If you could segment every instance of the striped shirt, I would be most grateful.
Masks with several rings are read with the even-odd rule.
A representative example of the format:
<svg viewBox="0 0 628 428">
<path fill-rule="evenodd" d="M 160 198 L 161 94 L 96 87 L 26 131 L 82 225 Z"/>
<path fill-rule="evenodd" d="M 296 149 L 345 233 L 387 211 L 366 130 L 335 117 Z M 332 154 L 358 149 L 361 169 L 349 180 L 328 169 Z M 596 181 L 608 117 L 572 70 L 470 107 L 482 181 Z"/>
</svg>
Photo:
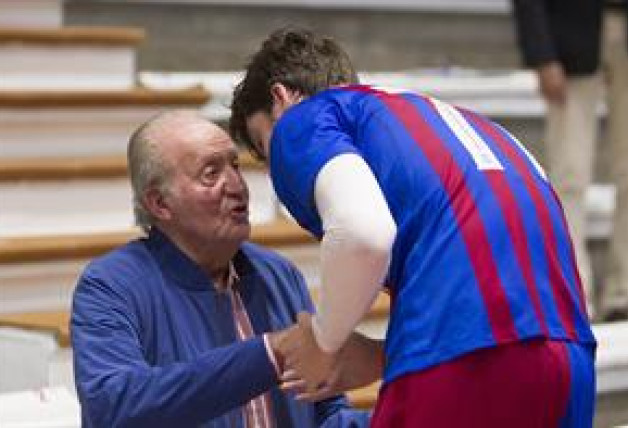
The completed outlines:
<svg viewBox="0 0 628 428">
<path fill-rule="evenodd" d="M 237 338 L 242 341 L 256 336 L 241 298 L 240 294 L 237 289 L 237 285 L 239 278 L 232 262 L 230 263 L 225 291 L 229 294 L 234 316 L 234 322 L 236 330 Z M 270 393 L 264 393 L 248 402 L 245 406 L 243 414 L 246 428 L 271 428 L 274 426 L 272 414 L 272 407 Z M 267 351 L 276 367 L 273 355 L 266 343 Z"/>
</svg>

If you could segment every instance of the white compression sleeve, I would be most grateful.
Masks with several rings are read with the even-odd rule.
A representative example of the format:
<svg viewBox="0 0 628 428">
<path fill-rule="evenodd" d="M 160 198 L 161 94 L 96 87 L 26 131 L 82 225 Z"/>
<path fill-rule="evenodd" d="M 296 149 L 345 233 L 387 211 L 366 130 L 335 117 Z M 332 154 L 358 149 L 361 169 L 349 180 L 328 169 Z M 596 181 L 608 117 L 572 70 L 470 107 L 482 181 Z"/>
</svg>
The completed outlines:
<svg viewBox="0 0 628 428">
<path fill-rule="evenodd" d="M 396 225 L 377 181 L 364 159 L 355 154 L 344 154 L 332 158 L 319 172 L 315 184 L 315 202 L 323 224 L 324 234 L 321 244 L 321 287 L 317 313 L 313 320 L 314 333 L 321 348 L 329 352 L 335 352 L 342 346 L 360 320 L 369 309 L 381 288 L 389 265 L 391 251 L 396 232 Z"/>
</svg>

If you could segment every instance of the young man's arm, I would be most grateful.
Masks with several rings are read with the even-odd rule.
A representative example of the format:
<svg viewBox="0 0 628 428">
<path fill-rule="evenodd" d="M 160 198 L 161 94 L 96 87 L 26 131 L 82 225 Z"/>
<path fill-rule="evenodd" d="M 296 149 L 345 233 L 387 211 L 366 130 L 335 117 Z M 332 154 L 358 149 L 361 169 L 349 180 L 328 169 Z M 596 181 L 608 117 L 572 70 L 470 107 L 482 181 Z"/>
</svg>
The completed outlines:
<svg viewBox="0 0 628 428">
<path fill-rule="evenodd" d="M 396 233 L 396 226 L 381 190 L 371 170 L 361 157 L 352 153 L 335 156 L 323 166 L 316 178 L 314 193 L 316 205 L 323 224 L 324 233 L 321 246 L 321 277 L 322 281 L 317 311 L 314 317 L 306 313 L 299 314 L 299 329 L 281 344 L 282 352 L 286 356 L 286 365 L 289 370 L 281 377 L 285 385 L 299 384 L 304 393 L 312 394 L 323 389 L 330 381 L 339 357 L 339 352 L 380 291 L 387 272 Z M 381 360 L 370 356 L 371 361 Z"/>
<path fill-rule="evenodd" d="M 396 226 L 383 194 L 372 172 L 364 160 L 356 154 L 344 154 L 332 158 L 319 172 L 315 185 L 315 199 L 317 208 L 323 223 L 324 234 L 321 245 L 321 273 L 322 281 L 317 313 L 313 318 L 312 325 L 318 343 L 324 351 L 332 353 L 339 350 L 370 307 L 382 287 L 388 268 L 396 232 Z"/>
<path fill-rule="evenodd" d="M 370 383 L 381 376 L 381 366 L 373 366 L 372 362 L 376 353 L 372 345 L 376 342 L 369 341 L 363 336 L 355 334 L 351 335 L 357 339 L 349 341 L 352 346 L 346 346 L 342 351 L 343 356 L 334 367 L 334 377 L 326 389 L 311 395 L 301 395 L 300 380 L 291 388 L 284 385 L 285 390 L 295 394 L 298 399 L 313 402 L 316 425 L 322 428 L 330 427 L 366 427 L 369 423 L 369 412 L 352 408 L 343 393 L 348 390 Z M 289 262 L 289 275 L 278 277 L 285 278 L 285 282 L 280 288 L 296 298 L 291 305 L 294 313 L 306 311 L 310 313 L 314 312 L 314 306 L 306 283 L 300 271 Z M 283 365 L 283 356 L 279 354 L 281 346 L 278 342 L 289 340 L 287 334 L 269 336 L 269 342 L 280 365 Z M 361 358 L 364 354 L 368 354 L 368 358 Z"/>
<path fill-rule="evenodd" d="M 544 98 L 550 102 L 562 104 L 565 100 L 567 87 L 567 82 L 564 67 L 558 59 L 558 55 L 547 12 L 548 2 L 544 0 L 513 0 L 513 9 L 517 31 L 518 41 L 524 64 L 536 70 L 538 78 L 540 91 Z"/>
</svg>

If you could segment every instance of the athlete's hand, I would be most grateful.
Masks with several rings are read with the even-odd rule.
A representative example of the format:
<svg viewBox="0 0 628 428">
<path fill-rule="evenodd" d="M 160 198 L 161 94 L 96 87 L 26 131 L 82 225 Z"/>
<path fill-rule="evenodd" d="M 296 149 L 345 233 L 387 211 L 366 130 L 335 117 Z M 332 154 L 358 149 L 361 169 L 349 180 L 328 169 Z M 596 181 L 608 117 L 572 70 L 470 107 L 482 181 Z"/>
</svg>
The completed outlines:
<svg viewBox="0 0 628 428">
<path fill-rule="evenodd" d="M 303 312 L 298 314 L 298 323 L 297 328 L 289 330 L 283 339 L 280 351 L 284 357 L 284 365 L 285 369 L 281 379 L 285 389 L 297 390 L 308 393 L 314 393 L 325 387 L 332 374 L 338 353 L 329 353 L 320 348 L 312 330 L 311 314 Z"/>
<path fill-rule="evenodd" d="M 348 341 L 337 354 L 330 375 L 322 387 L 312 392 L 306 392 L 305 387 L 305 382 L 299 378 L 295 371 L 291 370 L 286 371 L 282 377 L 282 389 L 297 393 L 297 399 L 311 402 L 315 402 L 335 396 L 350 390 L 368 385 L 380 378 L 383 370 L 383 342 L 369 338 L 361 334 L 353 332 Z"/>
<path fill-rule="evenodd" d="M 289 342 L 292 340 L 292 335 L 296 334 L 296 330 L 300 327 L 296 324 L 285 329 L 267 333 L 268 342 L 277 365 L 276 369 L 280 372 L 278 374 L 281 379 L 281 375 L 285 370 L 285 354 L 286 350 L 289 346 Z"/>
</svg>

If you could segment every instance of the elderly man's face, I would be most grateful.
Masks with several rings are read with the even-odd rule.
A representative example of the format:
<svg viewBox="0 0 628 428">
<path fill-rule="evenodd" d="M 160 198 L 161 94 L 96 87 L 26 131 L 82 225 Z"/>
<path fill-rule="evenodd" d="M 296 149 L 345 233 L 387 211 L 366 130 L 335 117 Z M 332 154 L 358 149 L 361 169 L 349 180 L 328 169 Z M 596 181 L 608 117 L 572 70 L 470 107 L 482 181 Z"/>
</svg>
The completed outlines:
<svg viewBox="0 0 628 428">
<path fill-rule="evenodd" d="M 168 228 L 186 240 L 201 246 L 216 243 L 239 243 L 247 239 L 250 233 L 250 226 L 248 216 L 248 189 L 239 169 L 238 153 L 234 143 L 224 131 L 213 124 L 202 121 L 194 121 L 172 130 L 171 137 L 162 143 L 161 153 L 170 170 L 168 183 L 164 201 L 170 214 L 166 220 Z"/>
</svg>

